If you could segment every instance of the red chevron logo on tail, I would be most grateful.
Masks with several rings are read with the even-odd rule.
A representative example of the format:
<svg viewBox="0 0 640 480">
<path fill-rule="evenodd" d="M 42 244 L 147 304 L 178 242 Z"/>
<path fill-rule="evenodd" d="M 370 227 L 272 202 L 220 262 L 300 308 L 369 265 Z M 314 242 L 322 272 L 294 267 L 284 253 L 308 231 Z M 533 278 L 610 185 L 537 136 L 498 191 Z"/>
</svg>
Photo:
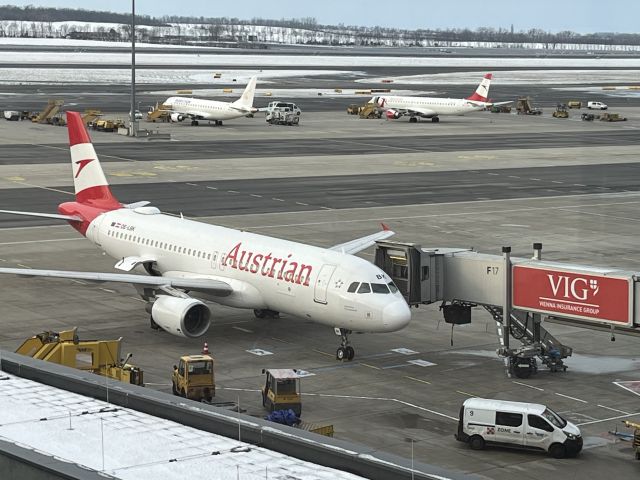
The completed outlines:
<svg viewBox="0 0 640 480">
<path fill-rule="evenodd" d="M 85 159 L 77 161 L 74 163 L 80 166 L 74 178 L 78 178 L 78 177 L 81 172 L 88 164 L 94 160 L 95 159 Z"/>
</svg>

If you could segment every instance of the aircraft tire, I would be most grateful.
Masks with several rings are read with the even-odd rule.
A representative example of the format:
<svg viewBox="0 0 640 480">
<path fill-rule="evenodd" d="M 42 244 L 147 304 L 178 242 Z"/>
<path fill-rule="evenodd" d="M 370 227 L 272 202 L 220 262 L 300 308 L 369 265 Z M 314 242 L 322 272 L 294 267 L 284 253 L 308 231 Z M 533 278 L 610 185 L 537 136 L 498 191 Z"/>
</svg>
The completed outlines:
<svg viewBox="0 0 640 480">
<path fill-rule="evenodd" d="M 156 330 L 160 330 L 160 328 L 158 324 L 154 321 L 153 316 L 150 316 L 150 325 L 151 329 Z"/>
<path fill-rule="evenodd" d="M 438 123 L 440 121 L 439 118 L 440 117 L 432 117 L 432 119 L 431 119 L 433 123 Z"/>
<path fill-rule="evenodd" d="M 417 117 L 410 117 L 409 122 L 412 123 L 417 123 L 418 120 Z"/>
<path fill-rule="evenodd" d="M 347 355 L 346 349 L 343 347 L 339 347 L 336 352 L 336 359 L 341 361 L 346 359 Z"/>
<path fill-rule="evenodd" d="M 254 309 L 254 316 L 257 318 L 262 319 L 266 317 L 266 311 L 261 309 Z"/>
<path fill-rule="evenodd" d="M 355 351 L 353 347 L 349 346 L 347 346 L 346 349 L 346 356 L 347 360 L 352 361 L 355 355 Z"/>
</svg>

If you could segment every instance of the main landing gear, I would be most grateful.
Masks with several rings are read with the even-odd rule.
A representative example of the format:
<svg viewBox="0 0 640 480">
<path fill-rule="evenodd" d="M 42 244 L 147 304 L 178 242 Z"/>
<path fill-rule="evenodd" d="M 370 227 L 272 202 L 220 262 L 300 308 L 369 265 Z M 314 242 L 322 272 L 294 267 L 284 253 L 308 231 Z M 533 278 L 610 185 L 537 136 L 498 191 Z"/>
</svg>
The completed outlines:
<svg viewBox="0 0 640 480">
<path fill-rule="evenodd" d="M 340 328 L 335 328 L 336 334 L 341 336 L 341 346 L 337 349 L 336 354 L 336 359 L 342 361 L 346 360 L 349 361 L 353 360 L 355 353 L 354 348 L 350 346 L 348 338 L 348 334 L 352 333 L 351 330 L 344 329 Z"/>
<path fill-rule="evenodd" d="M 191 123 L 192 126 L 198 126 L 199 124 L 198 120 L 192 120 Z"/>
<path fill-rule="evenodd" d="M 409 123 L 416 123 L 418 122 L 418 118 L 414 116 L 413 116 L 409 118 Z"/>
<path fill-rule="evenodd" d="M 439 117 L 435 116 L 436 117 L 432 117 L 431 120 L 434 123 L 438 123 L 440 121 Z"/>
<path fill-rule="evenodd" d="M 254 312 L 255 317 L 261 319 L 268 318 L 272 319 L 277 318 L 279 318 L 279 312 L 267 309 L 255 309 Z"/>
</svg>

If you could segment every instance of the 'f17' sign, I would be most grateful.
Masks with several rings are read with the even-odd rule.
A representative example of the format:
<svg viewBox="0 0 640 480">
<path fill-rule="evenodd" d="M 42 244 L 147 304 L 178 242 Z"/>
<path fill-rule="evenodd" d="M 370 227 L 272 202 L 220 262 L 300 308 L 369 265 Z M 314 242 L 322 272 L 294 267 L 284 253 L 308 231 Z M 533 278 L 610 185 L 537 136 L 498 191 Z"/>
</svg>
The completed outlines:
<svg viewBox="0 0 640 480">
<path fill-rule="evenodd" d="M 627 325 L 631 324 L 630 291 L 630 280 L 599 275 L 594 275 L 524 266 L 513 266 L 513 307 L 545 314 L 605 322 L 620 325 Z"/>
</svg>

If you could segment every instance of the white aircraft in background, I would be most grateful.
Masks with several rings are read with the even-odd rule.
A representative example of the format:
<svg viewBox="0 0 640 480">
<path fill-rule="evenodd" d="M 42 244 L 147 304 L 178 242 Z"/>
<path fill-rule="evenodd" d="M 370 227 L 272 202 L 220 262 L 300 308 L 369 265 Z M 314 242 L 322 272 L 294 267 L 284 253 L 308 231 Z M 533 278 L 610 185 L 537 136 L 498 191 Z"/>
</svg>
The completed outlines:
<svg viewBox="0 0 640 480">
<path fill-rule="evenodd" d="M 462 99 L 457 99 L 433 97 L 403 96 L 374 96 L 370 102 L 377 104 L 379 108 L 385 110 L 388 119 L 397 119 L 403 116 L 409 116 L 409 121 L 413 123 L 417 122 L 419 117 L 424 118 L 431 118 L 431 122 L 439 122 L 439 115 L 464 115 L 471 112 L 479 111 L 491 106 L 512 103 L 508 102 L 493 103 L 488 101 L 488 96 L 492 73 L 487 73 L 472 96 Z"/>
<path fill-rule="evenodd" d="M 384 226 L 383 231 L 328 248 L 322 248 L 162 214 L 158 209 L 143 202 L 126 205 L 119 202 L 112 194 L 79 112 L 67 112 L 68 128 L 76 200 L 58 205 L 59 214 L 7 211 L 0 212 L 64 220 L 104 252 L 116 259 L 115 268 L 128 273 L 140 264 L 149 275 L 137 274 L 1 268 L 0 273 L 32 277 L 48 277 L 132 284 L 146 301 L 152 327 L 161 328 L 174 335 L 192 338 L 204 335 L 211 324 L 211 312 L 201 298 L 232 307 L 252 309 L 258 318 L 277 316 L 281 312 L 333 327 L 343 340 L 335 355 L 339 359 L 353 360 L 354 353 L 347 336 L 351 332 L 391 332 L 404 328 L 411 319 L 410 308 L 386 272 L 354 254 L 373 245 L 376 240 L 391 237 L 394 233 Z"/>
<path fill-rule="evenodd" d="M 163 108 L 171 111 L 171 120 L 175 122 L 180 122 L 186 118 L 191 118 L 191 125 L 198 125 L 199 120 L 210 121 L 214 121 L 215 125 L 223 125 L 223 121 L 247 116 L 257 112 L 259 110 L 253 107 L 253 102 L 257 79 L 254 75 L 249 81 L 240 98 L 233 102 L 225 102 L 194 98 L 174 97 L 168 98 L 163 104 Z"/>
</svg>

